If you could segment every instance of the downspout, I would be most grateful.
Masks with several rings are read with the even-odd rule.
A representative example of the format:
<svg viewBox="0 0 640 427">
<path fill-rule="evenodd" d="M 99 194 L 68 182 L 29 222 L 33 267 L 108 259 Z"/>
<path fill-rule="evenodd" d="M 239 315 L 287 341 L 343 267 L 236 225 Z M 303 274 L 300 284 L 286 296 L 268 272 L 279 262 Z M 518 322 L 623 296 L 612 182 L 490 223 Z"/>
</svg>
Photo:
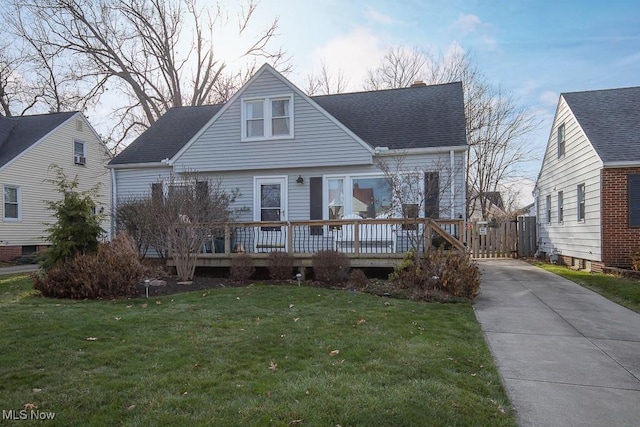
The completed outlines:
<svg viewBox="0 0 640 427">
<path fill-rule="evenodd" d="M 455 209 L 454 211 L 455 205 L 455 154 L 453 150 L 450 150 L 450 182 L 451 180 L 450 189 L 450 218 L 455 220 Z"/>
<path fill-rule="evenodd" d="M 110 237 L 109 235 L 110 241 L 115 235 L 115 230 L 116 204 L 116 193 L 117 195 L 116 186 L 116 182 L 115 169 L 110 167 L 111 191 L 111 200 L 110 231 Z"/>
<path fill-rule="evenodd" d="M 465 246 L 467 241 L 467 190 L 466 186 L 467 182 L 467 168 L 466 170 L 468 150 L 463 151 L 462 176 L 463 176 L 462 183 L 462 201 L 463 199 L 462 208 L 463 230 L 462 235 L 464 240 Z"/>
</svg>

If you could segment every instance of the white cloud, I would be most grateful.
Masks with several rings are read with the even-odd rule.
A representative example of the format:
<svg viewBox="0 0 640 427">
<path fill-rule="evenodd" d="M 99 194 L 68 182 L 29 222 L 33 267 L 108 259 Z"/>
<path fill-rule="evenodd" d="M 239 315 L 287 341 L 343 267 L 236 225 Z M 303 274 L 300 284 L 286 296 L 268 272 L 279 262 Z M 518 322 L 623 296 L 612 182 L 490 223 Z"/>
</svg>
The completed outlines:
<svg viewBox="0 0 640 427">
<path fill-rule="evenodd" d="M 322 46 L 313 51 L 311 61 L 313 66 L 311 71 L 319 71 L 322 61 L 333 74 L 342 73 L 348 80 L 348 91 L 360 90 L 367 76 L 367 71 L 378 66 L 385 52 L 386 48 L 378 37 L 367 28 L 357 27 L 346 34 L 332 39 Z"/>
<path fill-rule="evenodd" d="M 476 32 L 478 28 L 482 25 L 482 23 L 479 17 L 471 14 L 465 15 L 460 15 L 454 24 L 457 29 L 462 32 L 462 35 L 470 34 L 471 33 Z"/>
<path fill-rule="evenodd" d="M 556 106 L 559 98 L 559 96 L 557 93 L 550 91 L 544 91 L 539 97 L 540 101 L 544 104 L 548 106 Z"/>
<path fill-rule="evenodd" d="M 464 14 L 459 16 L 453 25 L 454 29 L 458 32 L 460 36 L 466 36 L 472 34 L 477 34 L 478 39 L 483 46 L 489 50 L 493 50 L 497 48 L 497 41 L 491 34 L 492 25 L 483 22 L 477 15 L 469 14 Z"/>
<path fill-rule="evenodd" d="M 375 23 L 386 25 L 390 25 L 398 23 L 398 21 L 392 17 L 388 15 L 386 15 L 371 7 L 368 7 L 364 12 L 365 17 L 371 21 Z"/>
</svg>

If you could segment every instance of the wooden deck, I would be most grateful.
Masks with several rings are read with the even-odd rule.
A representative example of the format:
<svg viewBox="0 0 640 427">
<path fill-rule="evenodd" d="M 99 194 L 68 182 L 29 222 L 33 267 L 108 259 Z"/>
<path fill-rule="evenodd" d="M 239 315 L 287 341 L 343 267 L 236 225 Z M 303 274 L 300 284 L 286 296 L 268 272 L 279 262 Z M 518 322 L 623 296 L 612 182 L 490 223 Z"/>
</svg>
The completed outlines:
<svg viewBox="0 0 640 427">
<path fill-rule="evenodd" d="M 464 220 L 436 220 L 427 218 L 401 219 L 354 219 L 311 221 L 264 222 L 241 222 L 198 225 L 209 231 L 207 240 L 203 246 L 196 265 L 200 267 L 229 267 L 232 259 L 243 253 L 249 254 L 253 259 L 256 267 L 266 267 L 269 253 L 273 251 L 281 251 L 289 253 L 295 260 L 295 266 L 302 269 L 312 266 L 312 258 L 315 253 L 324 250 L 335 250 L 345 253 L 351 260 L 351 265 L 358 268 L 371 267 L 394 267 L 409 249 L 426 250 L 435 240 L 458 250 L 465 251 L 464 238 Z M 173 260 L 169 257 L 168 266 L 174 266 Z M 187 227 L 195 227 L 192 223 Z"/>
</svg>

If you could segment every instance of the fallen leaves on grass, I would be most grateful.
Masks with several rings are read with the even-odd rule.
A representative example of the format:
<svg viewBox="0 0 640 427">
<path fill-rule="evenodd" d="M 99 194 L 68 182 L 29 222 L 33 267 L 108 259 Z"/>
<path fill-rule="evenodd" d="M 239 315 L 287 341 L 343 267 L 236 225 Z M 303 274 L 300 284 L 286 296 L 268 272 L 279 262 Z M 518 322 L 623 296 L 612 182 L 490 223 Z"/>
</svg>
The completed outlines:
<svg viewBox="0 0 640 427">
<path fill-rule="evenodd" d="M 136 406 L 137 405 L 133 404 L 127 407 L 128 412 L 129 411 L 133 410 L 133 408 L 134 410 Z"/>
<path fill-rule="evenodd" d="M 43 390 L 39 388 L 34 388 L 33 387 L 32 392 L 37 393 L 41 392 Z"/>
<path fill-rule="evenodd" d="M 272 360 L 270 361 L 270 365 L 268 369 L 274 372 L 277 370 L 277 366 L 278 366 L 276 362 Z"/>
<path fill-rule="evenodd" d="M 298 322 L 300 319 L 301 318 L 293 318 L 294 322 Z"/>
<path fill-rule="evenodd" d="M 339 354 L 340 351 L 337 349 L 330 351 L 329 354 L 330 356 L 334 356 L 338 354 Z"/>
<path fill-rule="evenodd" d="M 99 338 L 93 337 L 87 337 L 86 340 L 89 341 L 95 341 Z"/>
<path fill-rule="evenodd" d="M 32 403 L 26 403 L 23 405 L 23 409 L 26 410 L 34 410 L 38 408 L 37 405 L 36 405 Z"/>
</svg>

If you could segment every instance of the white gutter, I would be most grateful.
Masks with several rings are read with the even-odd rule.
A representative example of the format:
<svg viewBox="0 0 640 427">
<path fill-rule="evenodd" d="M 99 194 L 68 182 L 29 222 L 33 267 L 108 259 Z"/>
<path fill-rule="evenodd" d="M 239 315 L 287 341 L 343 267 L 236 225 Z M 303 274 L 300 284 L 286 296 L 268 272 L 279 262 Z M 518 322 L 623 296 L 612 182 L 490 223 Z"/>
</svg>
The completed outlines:
<svg viewBox="0 0 640 427">
<path fill-rule="evenodd" d="M 640 161 L 619 161 L 615 162 L 609 162 L 603 163 L 603 168 L 612 168 L 633 167 L 640 167 Z"/>
<path fill-rule="evenodd" d="M 376 147 L 380 149 L 374 154 L 377 156 L 391 156 L 421 154 L 438 154 L 454 152 L 460 152 L 468 150 L 468 146 L 451 146 L 433 147 L 415 148 L 401 149 L 397 149 L 379 150 L 386 147 Z"/>
<path fill-rule="evenodd" d="M 110 169 L 117 169 L 150 168 L 156 168 L 160 167 L 164 168 L 168 168 L 172 167 L 163 161 L 159 162 L 147 163 L 135 163 L 123 164 L 107 165 L 106 167 Z"/>
</svg>

